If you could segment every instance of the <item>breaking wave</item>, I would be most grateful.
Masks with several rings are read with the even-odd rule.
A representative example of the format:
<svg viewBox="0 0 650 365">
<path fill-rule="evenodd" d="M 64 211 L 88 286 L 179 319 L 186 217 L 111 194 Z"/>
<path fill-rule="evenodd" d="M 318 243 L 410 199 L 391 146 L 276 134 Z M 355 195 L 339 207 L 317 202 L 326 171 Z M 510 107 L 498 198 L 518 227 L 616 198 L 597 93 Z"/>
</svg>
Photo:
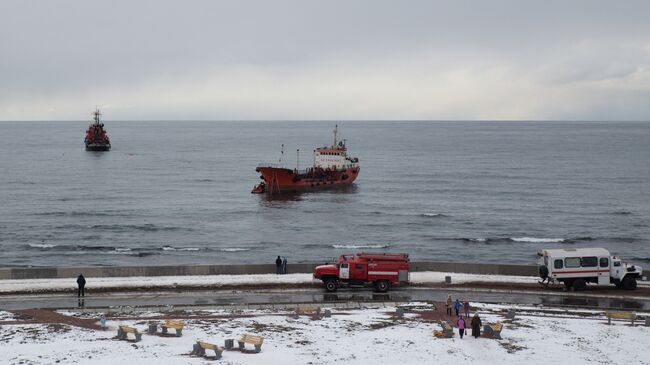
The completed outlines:
<svg viewBox="0 0 650 365">
<path fill-rule="evenodd" d="M 561 243 L 565 241 L 565 239 L 563 238 L 546 238 L 524 237 L 516 237 L 514 238 L 509 238 L 513 241 L 516 242 L 537 243 Z"/>
<path fill-rule="evenodd" d="M 502 238 L 498 237 L 476 238 L 435 238 L 441 240 L 461 241 L 467 243 L 501 244 L 516 243 L 559 243 L 570 244 L 585 241 L 592 241 L 594 238 L 586 236 L 587 237 L 559 238 L 549 238 L 527 237 L 506 237 Z"/>
<path fill-rule="evenodd" d="M 197 247 L 180 247 L 178 248 L 170 246 L 163 246 L 162 249 L 164 251 L 200 251 L 201 249 Z"/>
<path fill-rule="evenodd" d="M 421 216 L 426 217 L 440 218 L 444 218 L 449 217 L 448 215 L 440 213 L 422 213 Z"/>
<path fill-rule="evenodd" d="M 35 243 L 29 243 L 28 246 L 32 248 L 36 248 L 43 249 L 53 248 L 57 246 L 58 245 L 52 244 L 43 243 L 37 244 L 39 243 L 33 244 Z"/>
<path fill-rule="evenodd" d="M 381 249 L 388 248 L 391 246 L 387 245 L 342 245 L 338 244 L 340 245 L 332 245 L 333 248 L 340 249 Z"/>
</svg>

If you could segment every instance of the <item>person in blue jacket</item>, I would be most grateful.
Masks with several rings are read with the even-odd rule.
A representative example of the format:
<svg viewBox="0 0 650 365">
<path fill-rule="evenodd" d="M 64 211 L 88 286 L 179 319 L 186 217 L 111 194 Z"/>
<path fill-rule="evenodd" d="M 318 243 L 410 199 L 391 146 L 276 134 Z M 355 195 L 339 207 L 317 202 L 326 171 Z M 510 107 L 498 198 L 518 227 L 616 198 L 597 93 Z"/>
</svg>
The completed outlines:
<svg viewBox="0 0 650 365">
<path fill-rule="evenodd" d="M 455 304 L 454 302 L 454 307 L 456 316 L 459 316 L 459 312 L 463 305 L 462 304 L 459 300 L 460 299 L 456 299 Z"/>
</svg>

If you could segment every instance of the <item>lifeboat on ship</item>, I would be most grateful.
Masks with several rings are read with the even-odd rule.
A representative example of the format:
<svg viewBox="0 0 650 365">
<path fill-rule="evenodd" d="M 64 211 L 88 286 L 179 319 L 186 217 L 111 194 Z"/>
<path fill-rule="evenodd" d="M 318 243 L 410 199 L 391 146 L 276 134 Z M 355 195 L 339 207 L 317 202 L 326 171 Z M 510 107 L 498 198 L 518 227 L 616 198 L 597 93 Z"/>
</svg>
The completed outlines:
<svg viewBox="0 0 650 365">
<path fill-rule="evenodd" d="M 110 140 L 106 131 L 104 128 L 104 124 L 100 121 L 100 116 L 102 115 L 97 108 L 94 113 L 94 121 L 89 126 L 86 132 L 85 141 L 84 139 L 86 151 L 106 151 L 110 150 L 111 146 Z"/>
<path fill-rule="evenodd" d="M 264 182 L 260 182 L 260 183 L 253 187 L 252 191 L 250 192 L 253 194 L 264 194 L 266 189 L 265 188 L 265 184 Z"/>
<path fill-rule="evenodd" d="M 360 169 L 358 158 L 348 156 L 346 142 L 345 140 L 338 140 L 338 125 L 333 132 L 333 145 L 317 148 L 313 152 L 313 165 L 304 169 L 300 169 L 299 159 L 300 151 L 296 149 L 296 169 L 287 168 L 284 164 L 284 145 L 282 145 L 281 156 L 279 164 L 260 164 L 256 169 L 264 183 L 264 192 L 268 194 L 284 193 L 318 189 L 352 184 L 358 176 Z"/>
</svg>

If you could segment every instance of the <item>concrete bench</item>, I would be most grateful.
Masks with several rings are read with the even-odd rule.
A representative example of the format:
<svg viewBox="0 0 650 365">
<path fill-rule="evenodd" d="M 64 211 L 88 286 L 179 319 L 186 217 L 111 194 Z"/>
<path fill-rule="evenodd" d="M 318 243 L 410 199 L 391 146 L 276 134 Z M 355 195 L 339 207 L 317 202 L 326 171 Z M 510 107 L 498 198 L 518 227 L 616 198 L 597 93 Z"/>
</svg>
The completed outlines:
<svg viewBox="0 0 650 365">
<path fill-rule="evenodd" d="M 241 351 L 245 350 L 245 344 L 250 344 L 254 345 L 255 349 L 255 352 L 258 353 L 261 351 L 261 347 L 264 339 L 263 337 L 249 334 L 242 334 L 238 340 L 238 346 Z"/>
<path fill-rule="evenodd" d="M 192 354 L 197 356 L 206 357 L 206 350 L 210 350 L 214 351 L 216 361 L 222 357 L 223 348 L 218 346 L 217 345 L 202 341 L 197 341 L 193 346 Z"/>
<path fill-rule="evenodd" d="M 319 306 L 300 306 L 296 308 L 296 314 L 311 315 L 319 315 L 321 312 L 321 307 Z"/>
<path fill-rule="evenodd" d="M 636 319 L 636 314 L 632 312 L 620 312 L 608 311 L 605 313 L 608 320 L 608 325 L 612 325 L 611 324 L 612 317 L 614 319 L 626 320 L 630 320 L 632 326 L 634 326 L 634 323 Z"/>
<path fill-rule="evenodd" d="M 131 333 L 135 336 L 135 342 L 139 342 L 141 339 L 142 335 L 143 334 L 136 329 L 136 328 L 124 325 L 119 325 L 118 328 L 117 336 L 119 340 L 127 340 L 128 342 L 128 334 Z"/>
<path fill-rule="evenodd" d="M 168 328 L 172 328 L 175 329 L 176 335 L 178 337 L 182 336 L 182 330 L 184 327 L 184 323 L 180 321 L 174 320 L 166 320 L 161 326 L 162 331 L 163 335 L 168 333 Z"/>
<path fill-rule="evenodd" d="M 484 332 L 487 336 L 498 339 L 502 339 L 500 334 L 503 328 L 503 324 L 499 321 L 495 322 L 497 323 L 492 324 L 484 325 Z"/>
<path fill-rule="evenodd" d="M 438 338 L 451 338 L 454 336 L 454 332 L 453 328 L 448 322 L 444 321 L 440 321 L 440 324 L 442 328 L 442 331 L 434 330 L 433 335 Z"/>
</svg>

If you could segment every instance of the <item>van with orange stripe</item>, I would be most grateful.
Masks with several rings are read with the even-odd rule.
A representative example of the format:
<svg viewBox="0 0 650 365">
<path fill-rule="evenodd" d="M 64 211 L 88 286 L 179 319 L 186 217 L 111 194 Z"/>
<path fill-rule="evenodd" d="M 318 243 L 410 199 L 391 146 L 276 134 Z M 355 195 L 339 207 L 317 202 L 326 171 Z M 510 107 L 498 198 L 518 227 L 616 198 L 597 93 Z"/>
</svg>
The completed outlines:
<svg viewBox="0 0 650 365">
<path fill-rule="evenodd" d="M 609 251 L 603 248 L 573 248 L 569 249 L 544 249 L 539 254 L 539 274 L 542 279 L 542 284 L 546 281 L 563 283 L 567 288 L 576 291 L 584 291 L 588 283 L 599 285 L 609 285 L 614 284 L 618 287 L 628 290 L 636 289 L 638 280 L 642 274 L 642 268 L 637 265 L 622 263 L 619 257 L 610 255 Z"/>
</svg>

